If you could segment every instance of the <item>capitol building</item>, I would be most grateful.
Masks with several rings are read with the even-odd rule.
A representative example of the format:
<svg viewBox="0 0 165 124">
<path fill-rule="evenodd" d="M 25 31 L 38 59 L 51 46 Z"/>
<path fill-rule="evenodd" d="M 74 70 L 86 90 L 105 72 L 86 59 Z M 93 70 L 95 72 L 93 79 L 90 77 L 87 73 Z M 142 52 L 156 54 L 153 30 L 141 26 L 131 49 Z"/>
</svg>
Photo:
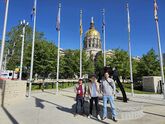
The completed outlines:
<svg viewBox="0 0 165 124">
<path fill-rule="evenodd" d="M 93 17 L 92 16 L 89 29 L 85 34 L 83 47 L 86 52 L 88 56 L 92 56 L 93 58 L 94 59 L 98 52 L 102 51 L 102 43 L 100 33 L 95 29 Z M 113 51 L 112 50 L 108 50 L 107 52 L 106 50 L 106 56 L 111 57 L 113 55 Z"/>
</svg>

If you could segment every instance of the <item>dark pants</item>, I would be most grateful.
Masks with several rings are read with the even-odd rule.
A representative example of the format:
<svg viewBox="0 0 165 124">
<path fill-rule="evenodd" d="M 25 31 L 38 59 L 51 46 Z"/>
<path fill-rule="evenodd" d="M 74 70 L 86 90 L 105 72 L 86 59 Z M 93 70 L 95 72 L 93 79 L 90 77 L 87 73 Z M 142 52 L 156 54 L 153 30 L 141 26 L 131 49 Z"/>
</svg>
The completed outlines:
<svg viewBox="0 0 165 124">
<path fill-rule="evenodd" d="M 80 102 L 81 106 L 81 110 L 83 114 L 84 112 L 84 98 L 82 96 L 78 96 L 77 94 L 76 99 L 76 115 L 78 111 L 78 105 Z"/>
<path fill-rule="evenodd" d="M 96 115 L 100 114 L 99 113 L 99 105 L 98 107 L 99 98 L 97 97 L 91 97 L 90 102 L 90 113 L 92 116 L 93 103 L 93 101 L 95 101 Z"/>
</svg>

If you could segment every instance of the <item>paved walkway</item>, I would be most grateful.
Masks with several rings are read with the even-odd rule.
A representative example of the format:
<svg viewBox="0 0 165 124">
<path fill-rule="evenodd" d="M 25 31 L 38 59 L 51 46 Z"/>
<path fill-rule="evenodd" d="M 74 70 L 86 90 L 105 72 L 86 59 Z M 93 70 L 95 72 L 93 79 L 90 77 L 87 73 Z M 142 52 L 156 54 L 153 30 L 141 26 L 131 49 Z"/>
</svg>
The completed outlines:
<svg viewBox="0 0 165 124">
<path fill-rule="evenodd" d="M 73 115 L 74 111 L 73 108 L 75 103 L 74 98 L 75 94 L 73 92 L 73 88 L 69 88 L 69 89 L 62 90 L 59 95 L 55 95 L 53 90 L 48 90 L 44 92 L 39 91 L 37 92 L 32 92 L 32 96 L 31 98 L 27 98 L 23 101 L 20 101 L 19 103 L 8 106 L 3 107 L 5 108 L 0 108 L 0 124 L 110 124 L 108 123 L 113 124 L 116 122 L 114 122 L 110 119 L 108 119 L 104 121 L 99 121 L 95 118 L 89 119 L 88 118 L 84 116 L 79 116 L 81 115 L 74 117 Z M 131 98 L 128 93 L 129 99 L 130 97 L 130 102 L 135 103 L 139 103 L 143 105 L 144 107 L 144 111 L 145 115 L 141 118 L 136 120 L 119 120 L 116 124 L 165 124 L 165 101 L 162 96 L 158 95 L 137 95 L 136 94 L 134 98 Z M 127 103 L 122 103 L 125 104 Z"/>
</svg>

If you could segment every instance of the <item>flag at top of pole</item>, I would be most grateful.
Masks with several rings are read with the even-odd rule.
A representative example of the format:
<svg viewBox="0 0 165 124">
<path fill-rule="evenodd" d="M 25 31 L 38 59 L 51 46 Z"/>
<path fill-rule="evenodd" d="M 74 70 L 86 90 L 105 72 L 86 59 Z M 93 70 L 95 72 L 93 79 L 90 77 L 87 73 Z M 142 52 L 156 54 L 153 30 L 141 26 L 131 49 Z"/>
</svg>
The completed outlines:
<svg viewBox="0 0 165 124">
<path fill-rule="evenodd" d="M 35 4 L 34 4 L 31 14 L 31 19 L 33 22 L 34 17 L 36 14 L 36 9 Z"/>
<path fill-rule="evenodd" d="M 61 3 L 59 3 L 58 13 L 56 23 L 56 30 L 59 31 L 60 29 L 60 15 Z"/>
<path fill-rule="evenodd" d="M 127 10 L 128 22 L 128 32 L 130 32 L 130 19 L 129 10 L 129 6 L 127 2 L 126 8 L 127 6 Z"/>
<path fill-rule="evenodd" d="M 155 20 L 158 20 L 158 11 L 157 13 L 158 9 L 158 8 L 156 0 L 154 0 L 154 16 Z"/>
<path fill-rule="evenodd" d="M 82 19 L 82 10 L 80 10 L 80 36 L 82 36 L 83 32 Z"/>
<path fill-rule="evenodd" d="M 103 15 L 102 22 L 102 34 L 104 32 L 105 20 L 105 9 L 103 9 L 102 12 L 102 17 Z"/>
</svg>

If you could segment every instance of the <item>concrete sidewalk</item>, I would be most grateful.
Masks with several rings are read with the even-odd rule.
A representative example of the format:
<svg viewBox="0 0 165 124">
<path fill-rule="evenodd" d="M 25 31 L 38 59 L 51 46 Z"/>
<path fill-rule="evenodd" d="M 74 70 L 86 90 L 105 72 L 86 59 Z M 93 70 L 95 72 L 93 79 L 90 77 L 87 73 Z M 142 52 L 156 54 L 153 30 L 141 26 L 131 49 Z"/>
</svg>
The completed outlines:
<svg viewBox="0 0 165 124">
<path fill-rule="evenodd" d="M 108 123 L 113 124 L 116 122 L 114 122 L 110 119 L 106 119 L 105 121 L 98 121 L 94 116 L 92 119 L 88 119 L 88 118 L 84 116 L 80 116 L 80 115 L 75 117 L 73 116 L 74 110 L 73 108 L 75 103 L 74 99 L 75 95 L 73 92 L 73 88 L 68 88 L 70 89 L 65 89 L 61 91 L 60 91 L 59 95 L 55 95 L 53 90 L 47 90 L 44 92 L 38 91 L 36 92 L 32 92 L 32 94 L 31 98 L 27 98 L 23 101 L 20 101 L 16 104 L 9 105 L 2 108 L 0 108 L 0 124 L 67 124 L 110 124 Z M 165 101 L 164 101 L 162 96 L 158 95 L 135 95 L 134 99 L 130 97 L 130 102 L 135 103 L 139 103 L 143 105 L 144 107 L 144 111 L 145 115 L 142 118 L 134 120 L 124 120 L 126 121 L 120 120 L 116 123 L 118 124 L 165 124 Z"/>
</svg>

